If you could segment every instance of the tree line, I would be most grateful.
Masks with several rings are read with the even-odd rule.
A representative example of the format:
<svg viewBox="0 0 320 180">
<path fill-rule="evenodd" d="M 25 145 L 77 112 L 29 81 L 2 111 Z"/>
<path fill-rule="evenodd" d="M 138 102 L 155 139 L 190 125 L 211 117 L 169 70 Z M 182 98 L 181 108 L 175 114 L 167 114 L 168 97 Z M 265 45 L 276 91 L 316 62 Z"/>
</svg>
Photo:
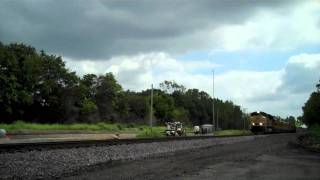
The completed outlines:
<svg viewBox="0 0 320 180">
<path fill-rule="evenodd" d="M 319 79 L 319 83 L 316 84 L 316 91 L 312 92 L 309 98 L 305 104 L 302 109 L 303 111 L 303 116 L 299 118 L 298 119 L 304 123 L 309 126 L 312 126 L 317 124 L 320 125 L 320 81 Z"/>
<path fill-rule="evenodd" d="M 66 68 L 65 63 L 61 57 L 47 54 L 43 51 L 38 51 L 33 47 L 23 44 L 14 43 L 6 45 L 0 42 L 0 114 L 1 122 L 7 123 L 11 123 L 17 120 L 23 120 L 28 122 L 49 123 L 65 123 L 84 122 L 89 123 L 104 122 L 137 123 L 144 124 L 148 123 L 150 114 L 150 93 L 151 89 L 147 89 L 140 92 L 136 92 L 128 90 L 124 90 L 117 81 L 112 73 L 100 74 L 87 74 L 81 77 L 77 76 L 75 72 L 73 72 Z M 206 92 L 195 89 L 187 89 L 173 81 L 165 81 L 160 84 L 158 89 L 154 89 L 153 117 L 156 124 L 162 124 L 168 121 L 181 121 L 187 124 L 194 125 L 199 125 L 207 123 L 212 123 L 212 105 L 213 99 Z M 215 119 L 219 121 L 219 126 L 223 129 L 242 129 L 244 125 L 244 114 L 239 106 L 230 101 L 225 101 L 214 98 L 215 110 Z"/>
</svg>

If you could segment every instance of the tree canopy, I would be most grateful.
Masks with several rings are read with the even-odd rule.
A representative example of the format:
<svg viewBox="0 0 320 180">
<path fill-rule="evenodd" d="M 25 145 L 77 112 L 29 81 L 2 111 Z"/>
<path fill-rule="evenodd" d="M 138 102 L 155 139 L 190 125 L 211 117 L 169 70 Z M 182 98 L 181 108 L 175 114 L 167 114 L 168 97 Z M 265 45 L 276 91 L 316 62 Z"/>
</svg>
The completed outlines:
<svg viewBox="0 0 320 180">
<path fill-rule="evenodd" d="M 316 85 L 317 91 L 312 93 L 309 98 L 305 104 L 303 108 L 303 116 L 302 118 L 304 123 L 308 125 L 320 124 L 320 80 L 319 83 Z"/>
<path fill-rule="evenodd" d="M 49 55 L 43 51 L 37 52 L 35 48 L 22 44 L 13 44 L 5 45 L 0 42 L 0 108 L 1 122 L 11 123 L 16 120 L 22 120 L 30 122 L 61 123 L 84 122 L 92 123 L 97 122 L 147 123 L 150 112 L 150 88 L 141 92 L 124 91 L 122 87 L 117 81 L 112 73 L 100 74 L 87 74 L 81 77 L 77 76 L 75 72 L 73 72 L 66 68 L 65 64 L 61 57 L 53 55 Z M 154 89 L 154 102 L 153 106 L 154 110 L 153 116 L 157 124 L 162 124 L 168 121 L 180 121 L 192 125 L 200 125 L 206 123 L 212 123 L 212 104 L 213 100 L 206 92 L 195 89 L 189 89 L 172 81 L 167 80 L 159 84 L 160 89 Z M 241 129 L 243 126 L 243 113 L 240 106 L 235 105 L 230 101 L 223 101 L 218 99 L 214 99 L 216 111 L 214 115 L 216 120 L 219 121 L 219 127 L 226 129 Z"/>
</svg>

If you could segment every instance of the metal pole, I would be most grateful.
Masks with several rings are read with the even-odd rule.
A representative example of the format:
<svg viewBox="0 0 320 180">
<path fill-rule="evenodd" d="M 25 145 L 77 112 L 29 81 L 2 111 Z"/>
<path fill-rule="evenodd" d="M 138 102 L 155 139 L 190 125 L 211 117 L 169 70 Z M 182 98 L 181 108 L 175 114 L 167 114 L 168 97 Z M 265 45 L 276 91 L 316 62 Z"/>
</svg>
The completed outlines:
<svg viewBox="0 0 320 180">
<path fill-rule="evenodd" d="M 219 130 L 219 109 L 217 109 L 217 114 L 216 125 L 216 129 Z"/>
<path fill-rule="evenodd" d="M 151 96 L 150 100 L 151 98 L 150 102 L 151 100 L 150 105 L 150 126 L 152 131 L 153 121 L 153 72 L 152 59 L 150 59 L 150 63 L 151 77 L 152 81 L 151 79 Z"/>
<path fill-rule="evenodd" d="M 243 120 L 243 128 L 245 131 L 245 118 L 247 117 L 244 117 Z"/>
<path fill-rule="evenodd" d="M 153 84 L 151 84 L 151 96 L 150 111 L 150 125 L 152 128 L 153 124 Z"/>
<path fill-rule="evenodd" d="M 214 70 L 212 70 L 213 76 L 213 83 L 212 87 L 213 85 L 212 96 L 213 99 L 212 104 L 212 119 L 213 117 L 212 121 L 213 129 L 216 129 L 215 124 L 214 111 L 215 113 L 214 108 Z"/>
<path fill-rule="evenodd" d="M 243 108 L 244 112 L 243 124 L 243 128 L 245 131 L 246 127 L 246 122 L 245 122 L 247 117 L 246 112 L 246 108 Z"/>
</svg>

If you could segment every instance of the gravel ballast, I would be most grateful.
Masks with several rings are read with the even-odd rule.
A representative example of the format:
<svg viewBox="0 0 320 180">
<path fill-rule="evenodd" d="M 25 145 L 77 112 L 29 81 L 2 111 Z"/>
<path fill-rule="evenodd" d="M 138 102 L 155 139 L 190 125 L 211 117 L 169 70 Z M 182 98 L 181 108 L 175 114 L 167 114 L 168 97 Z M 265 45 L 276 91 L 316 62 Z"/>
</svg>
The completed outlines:
<svg viewBox="0 0 320 180">
<path fill-rule="evenodd" d="M 36 151 L 9 153 L 4 153 L 0 154 L 0 179 L 21 179 L 56 178 L 96 165 L 111 162 L 109 161 L 126 160 L 135 160 L 144 158 L 153 157 L 185 150 L 201 148 L 218 145 L 235 143 L 238 142 L 251 141 L 257 138 L 262 138 L 267 136 L 254 136 L 232 137 L 224 138 L 202 139 L 194 140 L 172 141 L 123 145 L 113 146 L 91 147 L 64 149 L 56 149 L 40 151 Z"/>
</svg>

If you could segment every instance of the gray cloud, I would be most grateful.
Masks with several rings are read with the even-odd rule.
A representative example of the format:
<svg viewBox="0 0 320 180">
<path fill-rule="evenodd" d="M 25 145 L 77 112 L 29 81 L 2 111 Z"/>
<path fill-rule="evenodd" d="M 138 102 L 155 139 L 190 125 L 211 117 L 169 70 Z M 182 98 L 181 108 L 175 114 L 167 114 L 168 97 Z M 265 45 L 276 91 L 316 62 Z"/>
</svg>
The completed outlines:
<svg viewBox="0 0 320 180">
<path fill-rule="evenodd" d="M 292 56 L 289 60 L 285 68 L 279 74 L 279 79 L 281 82 L 277 88 L 276 86 L 276 91 L 272 92 L 268 89 L 263 93 L 256 95 L 250 98 L 246 99 L 247 103 L 252 105 L 253 107 L 258 105 L 260 103 L 262 107 L 271 112 L 275 112 L 283 116 L 293 115 L 297 116 L 302 114 L 302 107 L 309 97 L 312 92 L 316 90 L 316 85 L 319 80 L 320 76 L 319 70 L 320 68 L 320 54 L 299 54 L 301 55 Z M 268 84 L 271 86 L 273 84 Z"/>
<path fill-rule="evenodd" d="M 238 1 L 231 0 L 219 1 L 206 0 L 196 1 L 173 1 L 169 0 L 159 1 L 84 1 L 59 1 L 47 0 L 43 1 L 39 0 L 11 1 L 7 0 L 0 3 L 0 41 L 9 42 L 23 42 L 47 51 L 76 59 L 106 59 L 114 55 L 133 54 L 143 52 L 160 51 L 164 51 L 172 53 L 179 53 L 198 48 L 209 48 L 206 39 L 208 30 L 219 26 L 223 24 L 240 24 L 259 10 L 272 10 L 283 14 L 283 8 L 295 4 L 291 1 L 278 1 L 274 0 L 268 1 L 258 1 L 254 0 Z"/>
<path fill-rule="evenodd" d="M 285 74 L 283 78 L 283 83 L 279 90 L 283 90 L 288 94 L 295 94 L 304 93 L 308 92 L 308 94 L 313 90 L 315 90 L 315 85 L 319 79 L 320 77 L 319 68 L 320 70 L 320 63 L 317 64 L 313 67 L 308 68 L 304 67 L 299 64 L 295 63 L 289 63 L 286 68 Z"/>
</svg>

